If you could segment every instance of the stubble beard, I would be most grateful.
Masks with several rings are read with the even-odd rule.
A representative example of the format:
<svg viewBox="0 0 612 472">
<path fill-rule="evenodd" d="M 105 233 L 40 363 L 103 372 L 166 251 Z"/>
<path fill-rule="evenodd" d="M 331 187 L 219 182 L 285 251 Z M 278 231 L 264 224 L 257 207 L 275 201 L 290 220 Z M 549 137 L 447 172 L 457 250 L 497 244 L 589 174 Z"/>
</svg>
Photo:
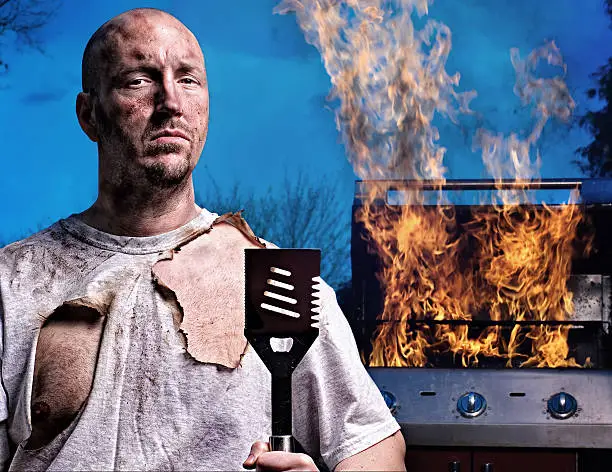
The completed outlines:
<svg viewBox="0 0 612 472">
<path fill-rule="evenodd" d="M 178 186 L 191 174 L 190 161 L 190 154 L 184 155 L 185 150 L 183 146 L 173 143 L 161 143 L 145 147 L 146 156 L 159 156 L 172 153 L 181 156 L 180 160 L 174 159 L 170 163 L 159 160 L 139 164 L 148 183 L 155 188 L 166 189 Z"/>
<path fill-rule="evenodd" d="M 141 188 L 145 190 L 168 189 L 178 186 L 188 178 L 192 170 L 190 165 L 192 150 L 185 152 L 185 147 L 175 143 L 147 143 L 143 149 L 139 150 L 131 137 L 108 116 L 101 105 L 99 106 L 97 116 L 99 124 L 99 142 L 101 150 L 108 156 L 113 156 L 111 168 L 107 170 L 109 175 L 105 175 L 105 180 L 118 189 L 124 189 L 128 187 L 134 189 Z M 172 153 L 177 155 L 170 161 L 163 159 L 163 155 L 167 155 Z M 144 154 L 148 159 L 135 159 L 140 154 Z"/>
</svg>

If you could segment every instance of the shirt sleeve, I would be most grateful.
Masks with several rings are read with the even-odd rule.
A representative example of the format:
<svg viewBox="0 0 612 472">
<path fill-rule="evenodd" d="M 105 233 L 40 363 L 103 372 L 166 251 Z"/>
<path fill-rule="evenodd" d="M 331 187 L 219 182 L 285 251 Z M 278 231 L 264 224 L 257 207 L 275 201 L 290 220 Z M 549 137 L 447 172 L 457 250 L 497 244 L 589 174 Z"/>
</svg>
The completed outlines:
<svg viewBox="0 0 612 472">
<path fill-rule="evenodd" d="M 3 378 L 4 350 L 4 303 L 2 295 L 2 281 L 0 278 L 0 462 L 1 470 L 8 470 L 9 466 L 11 453 L 9 445 L 7 428 L 8 408 L 7 396 Z"/>
<path fill-rule="evenodd" d="M 379 390 L 363 366 L 351 329 L 337 302 L 334 291 L 327 284 L 323 284 L 321 303 L 321 328 L 317 339 L 295 371 L 293 379 L 293 402 L 294 436 L 312 457 L 320 456 L 331 470 L 342 460 L 366 449 L 398 431 L 400 427 L 389 411 Z"/>
</svg>

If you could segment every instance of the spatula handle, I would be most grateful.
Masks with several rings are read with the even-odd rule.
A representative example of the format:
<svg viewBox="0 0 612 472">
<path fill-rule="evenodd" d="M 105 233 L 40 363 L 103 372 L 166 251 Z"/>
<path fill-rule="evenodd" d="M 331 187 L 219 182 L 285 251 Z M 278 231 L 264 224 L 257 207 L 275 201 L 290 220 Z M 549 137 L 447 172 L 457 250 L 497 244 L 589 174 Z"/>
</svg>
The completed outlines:
<svg viewBox="0 0 612 472">
<path fill-rule="evenodd" d="M 289 435 L 274 435 L 269 437 L 270 450 L 273 451 L 294 452 L 295 450 L 294 440 L 293 436 Z"/>
</svg>

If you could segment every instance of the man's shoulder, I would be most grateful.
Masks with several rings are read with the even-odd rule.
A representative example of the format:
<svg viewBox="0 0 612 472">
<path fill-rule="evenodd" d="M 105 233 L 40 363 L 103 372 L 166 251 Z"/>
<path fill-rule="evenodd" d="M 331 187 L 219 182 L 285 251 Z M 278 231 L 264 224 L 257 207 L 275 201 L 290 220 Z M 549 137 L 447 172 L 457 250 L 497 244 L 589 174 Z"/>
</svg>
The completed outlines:
<svg viewBox="0 0 612 472">
<path fill-rule="evenodd" d="M 60 253 L 64 252 L 69 234 L 61 225 L 60 220 L 41 230 L 29 236 L 11 243 L 0 248 L 0 273 L 6 270 L 10 270 L 14 269 L 16 265 L 27 264 L 31 265 L 40 262 L 41 257 L 46 254 Z"/>
<path fill-rule="evenodd" d="M 58 239 L 53 237 L 52 233 L 57 231 L 58 221 L 50 226 L 39 231 L 33 234 L 16 241 L 10 243 L 0 248 L 0 261 L 6 258 L 20 254 L 29 247 L 44 245 L 52 246 Z"/>
<path fill-rule="evenodd" d="M 218 227 L 225 228 L 224 233 L 225 239 L 227 239 L 227 235 L 242 236 L 232 241 L 227 241 L 231 243 L 241 242 L 244 237 L 253 246 L 263 248 L 267 247 L 264 241 L 256 235 L 243 217 L 240 210 L 237 212 L 228 212 L 217 217 L 213 222 L 213 228 Z M 214 235 L 219 232 L 212 231 L 211 234 Z"/>
</svg>

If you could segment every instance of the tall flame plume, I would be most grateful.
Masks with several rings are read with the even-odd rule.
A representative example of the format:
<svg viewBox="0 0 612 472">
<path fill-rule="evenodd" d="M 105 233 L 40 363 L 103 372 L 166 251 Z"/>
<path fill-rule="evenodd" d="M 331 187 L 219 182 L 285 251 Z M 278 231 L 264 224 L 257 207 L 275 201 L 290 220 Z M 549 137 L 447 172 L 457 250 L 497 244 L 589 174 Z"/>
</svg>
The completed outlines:
<svg viewBox="0 0 612 472">
<path fill-rule="evenodd" d="M 442 188 L 447 170 L 444 165 L 446 150 L 438 144 L 439 133 L 433 122 L 437 116 L 456 122 L 461 114 L 471 114 L 470 103 L 477 93 L 457 91 L 461 75 L 446 73 L 446 63 L 452 47 L 452 33 L 446 25 L 430 18 L 425 21 L 431 0 L 282 0 L 274 10 L 279 13 L 294 12 L 307 41 L 317 48 L 333 85 L 328 100 L 337 104 L 336 121 L 357 177 L 377 181 L 356 217 L 365 227 L 370 245 L 380 258 L 382 269 L 378 276 L 384 291 L 384 303 L 369 362 L 373 366 L 428 366 L 430 356 L 448 352 L 465 366 L 477 364 L 483 356 L 507 359 L 507 365 L 546 367 L 579 366 L 569 354 L 567 325 L 545 323 L 568 320 L 573 312 L 572 294 L 567 287 L 577 229 L 583 215 L 573 199 L 561 206 L 533 205 L 533 193 L 518 184 L 509 189 L 503 183 L 509 179 L 520 182 L 539 178 L 541 159 L 535 147 L 549 119 L 568 120 L 575 106 L 564 81 L 565 67 L 560 51 L 552 41 L 522 58 L 515 48 L 509 54 L 516 74 L 515 93 L 533 112 L 533 127 L 527 136 L 496 134 L 482 128 L 475 132 L 474 148 L 481 151 L 484 167 L 496 183 L 496 191 L 472 213 L 469 221 L 460 223 Z M 405 194 L 402 206 L 378 205 L 390 178 L 434 183 L 436 205 L 427 204 L 425 192 L 417 185 Z M 480 319 L 484 314 L 492 321 L 514 321 L 509 337 L 503 335 L 502 325 L 491 324 L 473 336 L 466 321 Z M 542 61 L 562 72 L 549 79 L 537 76 L 538 64 Z M 415 15 L 425 24 L 419 31 L 413 22 Z M 472 254 L 468 262 L 462 256 L 467 248 Z M 529 339 L 530 349 L 521 347 Z"/>
</svg>

